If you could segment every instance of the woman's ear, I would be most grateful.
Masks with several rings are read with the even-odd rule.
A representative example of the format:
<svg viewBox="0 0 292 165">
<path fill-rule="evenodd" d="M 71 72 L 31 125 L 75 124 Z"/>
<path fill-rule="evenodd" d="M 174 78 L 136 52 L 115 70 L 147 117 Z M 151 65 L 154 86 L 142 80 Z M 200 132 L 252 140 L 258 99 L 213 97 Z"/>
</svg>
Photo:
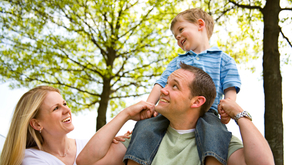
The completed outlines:
<svg viewBox="0 0 292 165">
<path fill-rule="evenodd" d="M 192 105 L 191 108 L 197 108 L 201 106 L 206 102 L 206 98 L 203 96 L 198 96 L 194 97 L 192 101 Z"/>
<path fill-rule="evenodd" d="M 32 127 L 36 130 L 39 131 L 41 129 L 41 125 L 39 124 L 38 120 L 33 118 L 34 119 L 31 119 L 29 123 L 31 127 Z"/>
</svg>

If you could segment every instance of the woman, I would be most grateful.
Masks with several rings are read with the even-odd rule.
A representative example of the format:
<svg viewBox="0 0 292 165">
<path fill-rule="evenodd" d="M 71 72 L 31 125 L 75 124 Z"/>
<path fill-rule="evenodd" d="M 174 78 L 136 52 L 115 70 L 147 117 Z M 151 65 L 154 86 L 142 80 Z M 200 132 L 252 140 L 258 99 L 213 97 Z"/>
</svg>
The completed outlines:
<svg viewBox="0 0 292 165">
<path fill-rule="evenodd" d="M 23 95 L 17 104 L 11 123 L 11 124 L 3 149 L 1 156 L 1 165 L 13 165 L 38 163 L 39 164 L 45 163 L 54 164 L 74 164 L 76 157 L 86 144 L 86 141 L 77 140 L 68 138 L 66 134 L 74 129 L 71 116 L 71 110 L 70 110 L 60 94 L 59 90 L 48 86 L 39 86 L 29 91 Z"/>
<path fill-rule="evenodd" d="M 38 164 L 69 165 L 76 164 L 76 158 L 87 143 L 87 141 L 68 138 L 67 133 L 71 132 L 74 128 L 72 121 L 71 111 L 60 94 L 59 90 L 48 86 L 40 86 L 32 89 L 23 95 L 17 104 L 14 112 L 10 127 L 2 152 L 0 160 L 0 165 Z M 142 118 L 140 113 L 143 109 L 137 112 L 137 108 L 126 108 L 122 114 L 117 116 L 118 118 L 111 121 L 119 121 L 121 118 L 124 123 L 129 119 L 136 119 L 138 120 Z M 143 116 L 144 119 L 150 117 L 150 112 L 148 116 Z M 154 106 L 152 106 L 150 111 L 154 112 Z"/>
</svg>

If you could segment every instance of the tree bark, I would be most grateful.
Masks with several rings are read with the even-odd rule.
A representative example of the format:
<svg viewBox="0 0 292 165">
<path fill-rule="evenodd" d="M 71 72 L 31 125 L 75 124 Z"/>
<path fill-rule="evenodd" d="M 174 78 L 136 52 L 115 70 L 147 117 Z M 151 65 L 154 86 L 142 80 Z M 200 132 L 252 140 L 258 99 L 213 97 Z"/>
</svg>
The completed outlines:
<svg viewBox="0 0 292 165">
<path fill-rule="evenodd" d="M 104 78 L 103 89 L 101 96 L 101 101 L 100 99 L 99 106 L 97 112 L 96 125 L 96 131 L 97 131 L 103 126 L 106 124 L 106 115 L 108 104 L 110 93 L 110 79 L 106 78 Z"/>
<path fill-rule="evenodd" d="M 263 10 L 264 26 L 263 49 L 263 80 L 265 96 L 265 136 L 272 150 L 274 157 L 276 165 L 283 165 L 283 135 L 282 106 L 282 79 L 280 71 L 280 54 L 278 48 L 278 39 L 280 30 L 278 25 L 279 21 L 280 4 L 279 0 L 267 0 L 265 6 Z"/>
</svg>

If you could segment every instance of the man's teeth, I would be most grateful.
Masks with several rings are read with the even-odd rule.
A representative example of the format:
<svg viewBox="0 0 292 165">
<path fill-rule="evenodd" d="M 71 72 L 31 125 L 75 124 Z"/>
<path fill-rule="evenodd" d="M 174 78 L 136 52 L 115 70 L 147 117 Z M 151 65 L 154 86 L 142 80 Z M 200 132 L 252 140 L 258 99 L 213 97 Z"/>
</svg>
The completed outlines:
<svg viewBox="0 0 292 165">
<path fill-rule="evenodd" d="M 168 103 L 168 101 L 164 99 L 160 99 L 160 101 Z"/>
</svg>

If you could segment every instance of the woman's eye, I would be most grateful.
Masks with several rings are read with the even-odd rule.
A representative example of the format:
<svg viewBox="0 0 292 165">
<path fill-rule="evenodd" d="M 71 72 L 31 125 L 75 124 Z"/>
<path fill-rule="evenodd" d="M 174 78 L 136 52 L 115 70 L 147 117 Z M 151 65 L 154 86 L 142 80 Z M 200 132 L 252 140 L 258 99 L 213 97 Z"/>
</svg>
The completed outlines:
<svg viewBox="0 0 292 165">
<path fill-rule="evenodd" d="M 67 106 L 67 103 L 62 104 L 65 106 Z"/>
<path fill-rule="evenodd" d="M 57 110 L 58 108 L 58 106 L 53 109 L 53 110 Z"/>
</svg>

